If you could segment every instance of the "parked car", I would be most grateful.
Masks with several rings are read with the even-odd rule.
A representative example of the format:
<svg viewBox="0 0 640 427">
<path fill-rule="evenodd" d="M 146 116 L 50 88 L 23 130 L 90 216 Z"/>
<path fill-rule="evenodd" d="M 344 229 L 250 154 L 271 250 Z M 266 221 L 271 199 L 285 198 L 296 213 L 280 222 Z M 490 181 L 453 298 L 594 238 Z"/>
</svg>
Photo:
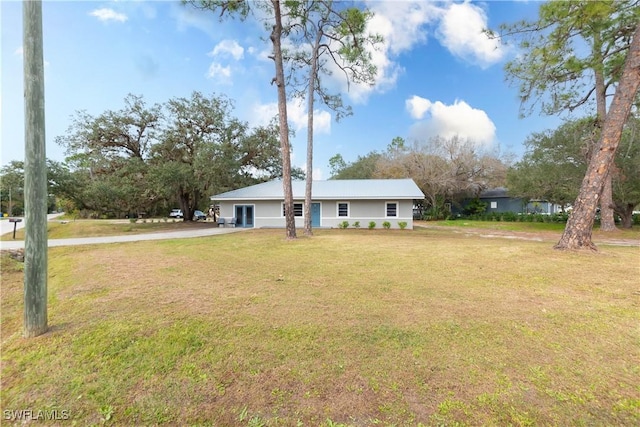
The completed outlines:
<svg viewBox="0 0 640 427">
<path fill-rule="evenodd" d="M 195 210 L 194 213 L 193 220 L 195 221 L 202 220 L 206 220 L 207 218 L 206 214 L 199 210 Z"/>
<path fill-rule="evenodd" d="M 170 218 L 183 218 L 183 214 L 181 209 L 172 209 L 172 210 L 169 215 Z"/>
</svg>

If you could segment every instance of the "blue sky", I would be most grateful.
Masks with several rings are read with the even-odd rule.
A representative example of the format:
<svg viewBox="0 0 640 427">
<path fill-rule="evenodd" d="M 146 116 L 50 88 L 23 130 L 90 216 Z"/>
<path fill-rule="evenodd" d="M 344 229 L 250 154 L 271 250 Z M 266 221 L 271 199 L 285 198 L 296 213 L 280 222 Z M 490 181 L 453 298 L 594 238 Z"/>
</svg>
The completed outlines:
<svg viewBox="0 0 640 427">
<path fill-rule="evenodd" d="M 540 3 L 531 1 L 445 2 L 372 1 L 367 3 L 376 14 L 369 26 L 370 31 L 383 35 L 385 42 L 373 57 L 378 69 L 378 79 L 374 87 L 347 86 L 338 79 L 326 81 L 353 107 L 354 115 L 336 123 L 331 112 L 321 105 L 317 105 L 314 159 L 314 179 L 329 178 L 328 159 L 339 152 L 348 162 L 373 150 L 383 151 L 395 136 L 410 141 L 425 141 L 435 135 L 449 136 L 458 135 L 472 140 L 484 148 L 521 156 L 526 136 L 534 132 L 557 127 L 559 118 L 534 116 L 520 120 L 517 88 L 507 86 L 502 66 L 518 52 L 488 39 L 482 34 L 483 27 L 495 28 L 502 23 L 536 18 Z M 216 15 L 183 6 L 177 1 L 44 1 L 43 8 L 47 158 L 62 161 L 66 154 L 53 140 L 66 131 L 75 112 L 82 109 L 93 115 L 122 108 L 126 94 L 143 95 L 148 104 L 164 102 L 173 97 L 187 97 L 195 90 L 208 94 L 225 94 L 235 101 L 234 115 L 252 125 L 266 124 L 276 113 L 276 89 L 269 84 L 274 74 L 274 63 L 267 58 L 270 49 L 263 26 L 255 22 L 219 21 Z M 0 1 L 1 47 L 1 164 L 24 159 L 24 118 L 22 60 L 22 6 L 19 1 Z M 304 108 L 290 103 L 289 118 L 296 135 L 293 141 L 293 164 L 304 168 L 306 155 L 306 119 Z"/>
</svg>

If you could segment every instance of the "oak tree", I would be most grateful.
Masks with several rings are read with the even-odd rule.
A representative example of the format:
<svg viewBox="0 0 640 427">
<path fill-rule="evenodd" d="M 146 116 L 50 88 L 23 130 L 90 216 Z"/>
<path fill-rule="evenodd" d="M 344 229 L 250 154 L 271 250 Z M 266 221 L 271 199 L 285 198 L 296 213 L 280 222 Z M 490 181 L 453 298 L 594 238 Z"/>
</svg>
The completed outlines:
<svg viewBox="0 0 640 427">
<path fill-rule="evenodd" d="M 246 0 L 183 0 L 183 2 L 199 9 L 217 12 L 221 20 L 227 17 L 238 17 L 243 20 L 249 15 L 253 7 L 262 7 L 269 17 L 269 22 L 267 26 L 268 35 L 272 46 L 272 52 L 269 57 L 274 61 L 275 69 L 275 75 L 271 81 L 277 87 L 278 124 L 282 163 L 282 179 L 284 198 L 286 235 L 287 239 L 296 239 L 296 232 L 293 199 L 292 184 L 291 147 L 289 139 L 289 129 L 287 109 L 286 80 L 282 42 L 288 30 L 283 23 L 283 10 L 287 11 L 297 2 L 285 2 L 284 8 L 279 0 L 270 0 L 266 2 L 250 2 Z"/>
</svg>

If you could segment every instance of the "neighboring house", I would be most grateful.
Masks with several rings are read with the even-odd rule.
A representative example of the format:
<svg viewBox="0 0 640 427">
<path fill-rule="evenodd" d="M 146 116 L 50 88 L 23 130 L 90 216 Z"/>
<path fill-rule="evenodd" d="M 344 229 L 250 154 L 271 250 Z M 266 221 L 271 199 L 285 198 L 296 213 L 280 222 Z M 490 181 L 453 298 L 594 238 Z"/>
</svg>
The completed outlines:
<svg viewBox="0 0 640 427">
<path fill-rule="evenodd" d="M 506 212 L 523 213 L 531 213 L 552 214 L 561 212 L 561 206 L 556 204 L 541 200 L 531 200 L 526 203 L 523 199 L 509 196 L 506 188 L 501 187 L 484 191 L 479 195 L 478 199 L 487 205 L 486 210 L 487 213 L 502 213 Z M 468 199 L 463 203 L 462 210 L 464 210 L 464 206 L 471 200 Z"/>
<path fill-rule="evenodd" d="M 407 222 L 407 229 L 413 229 L 413 211 L 414 201 L 424 199 L 424 195 L 412 179 L 371 179 L 367 180 L 336 180 L 314 181 L 312 189 L 311 221 L 313 227 L 334 228 L 346 220 L 351 228 L 357 220 L 362 228 L 367 228 L 370 221 L 374 221 L 377 228 L 383 228 L 383 222 L 388 221 L 392 228 L 399 228 L 398 222 Z M 283 185 L 279 179 L 260 184 L 211 196 L 212 204 L 219 204 L 220 216 L 226 223 L 235 222 L 236 227 L 285 228 Z M 304 213 L 305 181 L 292 181 L 296 227 L 304 227 Z"/>
</svg>

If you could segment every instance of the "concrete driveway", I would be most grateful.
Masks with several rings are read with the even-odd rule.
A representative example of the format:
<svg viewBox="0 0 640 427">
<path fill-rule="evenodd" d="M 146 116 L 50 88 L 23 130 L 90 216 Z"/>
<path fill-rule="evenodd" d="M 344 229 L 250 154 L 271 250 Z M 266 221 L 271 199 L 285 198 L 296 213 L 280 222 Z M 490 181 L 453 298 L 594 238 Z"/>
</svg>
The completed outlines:
<svg viewBox="0 0 640 427">
<path fill-rule="evenodd" d="M 117 243 L 150 240 L 182 239 L 185 238 L 202 237 L 237 232 L 247 230 L 243 228 L 226 228 L 212 227 L 212 228 L 166 232 L 159 232 L 130 235 L 60 239 L 48 239 L 48 247 L 67 246 L 95 244 Z M 25 241 L 0 241 L 0 250 L 20 249 L 24 247 Z M 10 223 L 7 219 L 0 221 L 0 235 L 13 232 L 14 223 Z M 23 217 L 23 221 L 17 224 L 17 229 L 24 228 L 25 222 Z M 53 219 L 62 214 L 49 214 L 48 220 Z"/>
</svg>

